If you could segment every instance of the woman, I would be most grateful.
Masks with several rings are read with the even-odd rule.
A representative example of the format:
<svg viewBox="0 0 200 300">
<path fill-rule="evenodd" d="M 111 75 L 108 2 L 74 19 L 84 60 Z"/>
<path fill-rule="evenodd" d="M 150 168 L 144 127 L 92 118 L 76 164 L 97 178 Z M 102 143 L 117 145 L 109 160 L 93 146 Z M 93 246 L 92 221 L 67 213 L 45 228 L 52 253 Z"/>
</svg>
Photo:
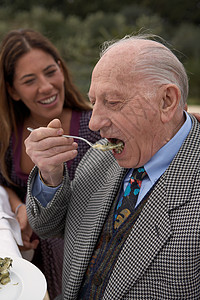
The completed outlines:
<svg viewBox="0 0 200 300">
<path fill-rule="evenodd" d="M 99 133 L 95 133 L 89 130 L 88 125 L 91 113 L 91 107 L 88 101 L 84 99 L 71 81 L 68 70 L 63 60 L 56 49 L 49 40 L 39 33 L 29 29 L 10 31 L 2 41 L 0 49 L 0 112 L 1 116 L 0 123 L 0 184 L 6 187 L 10 200 L 11 207 L 17 218 L 20 224 L 24 246 L 22 250 L 35 249 L 34 256 L 32 262 L 42 270 L 47 280 L 49 294 L 51 299 L 61 293 L 61 281 L 63 250 L 63 243 L 61 239 L 51 239 L 39 241 L 32 231 L 28 223 L 27 218 L 25 204 L 26 190 L 28 175 L 33 167 L 33 163 L 25 152 L 24 141 L 28 135 L 27 127 L 35 128 L 47 125 L 52 119 L 57 118 L 61 120 L 65 133 L 83 137 L 89 140 L 93 143 L 100 138 Z M 68 162 L 68 168 L 70 177 L 72 180 L 76 168 L 80 160 L 89 147 L 86 143 L 77 140 L 78 144 L 78 156 L 72 161 Z"/>
</svg>

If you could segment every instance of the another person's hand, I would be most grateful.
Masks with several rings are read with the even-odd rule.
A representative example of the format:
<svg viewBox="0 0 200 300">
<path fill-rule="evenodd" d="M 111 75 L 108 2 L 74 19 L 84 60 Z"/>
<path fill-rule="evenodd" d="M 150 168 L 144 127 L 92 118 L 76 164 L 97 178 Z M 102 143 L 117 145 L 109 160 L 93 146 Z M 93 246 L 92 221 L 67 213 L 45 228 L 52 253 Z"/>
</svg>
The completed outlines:
<svg viewBox="0 0 200 300">
<path fill-rule="evenodd" d="M 200 114 L 198 113 L 191 113 L 198 121 L 199 123 L 200 121 Z"/>
<path fill-rule="evenodd" d="M 47 127 L 41 127 L 33 131 L 25 141 L 26 151 L 34 163 L 39 169 L 41 173 L 42 177 L 46 184 L 53 186 L 57 186 L 62 182 L 63 172 L 63 163 L 72 159 L 76 157 L 78 144 L 74 142 L 73 138 L 66 138 L 62 137 L 63 131 L 61 123 L 58 119 L 55 119 L 49 123 Z"/>
<path fill-rule="evenodd" d="M 23 251 L 29 250 L 32 249 L 36 249 L 39 243 L 39 240 L 37 239 L 31 240 L 31 237 L 33 232 L 28 222 L 28 220 L 26 211 L 26 207 L 27 206 L 23 205 L 18 209 L 17 215 L 16 217 L 19 223 L 21 230 L 22 239 L 23 243 L 23 246 L 20 246 L 20 250 Z"/>
<path fill-rule="evenodd" d="M 12 211 L 16 214 L 16 218 L 19 223 L 20 226 L 22 239 L 24 246 L 19 246 L 20 250 L 23 250 L 36 249 L 38 245 L 39 241 L 38 239 L 33 241 L 31 241 L 31 237 L 33 232 L 28 222 L 26 208 L 25 204 L 22 203 L 20 198 L 18 196 L 11 188 L 5 187 L 4 187 L 7 192 L 9 197 L 9 201 L 11 206 Z"/>
<path fill-rule="evenodd" d="M 200 113 L 195 113 L 191 112 L 191 113 L 198 121 L 199 123 L 200 121 Z M 188 105 L 186 104 L 184 108 L 187 112 L 188 110 Z"/>
</svg>

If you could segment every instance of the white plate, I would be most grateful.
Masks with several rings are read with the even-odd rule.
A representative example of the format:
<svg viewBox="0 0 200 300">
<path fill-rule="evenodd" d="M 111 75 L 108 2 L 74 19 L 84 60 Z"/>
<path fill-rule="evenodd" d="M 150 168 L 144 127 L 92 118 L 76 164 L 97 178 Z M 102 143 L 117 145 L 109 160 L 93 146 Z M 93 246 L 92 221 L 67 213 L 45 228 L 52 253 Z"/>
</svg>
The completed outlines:
<svg viewBox="0 0 200 300">
<path fill-rule="evenodd" d="M 5 285 L 0 285 L 0 299 L 3 300 L 43 300 L 46 292 L 47 288 L 46 280 L 42 272 L 34 265 L 28 261 L 22 258 L 14 257 L 15 258 L 10 257 L 13 259 L 12 267 L 9 268 L 11 282 Z M 0 255 L 3 259 L 5 256 Z"/>
</svg>

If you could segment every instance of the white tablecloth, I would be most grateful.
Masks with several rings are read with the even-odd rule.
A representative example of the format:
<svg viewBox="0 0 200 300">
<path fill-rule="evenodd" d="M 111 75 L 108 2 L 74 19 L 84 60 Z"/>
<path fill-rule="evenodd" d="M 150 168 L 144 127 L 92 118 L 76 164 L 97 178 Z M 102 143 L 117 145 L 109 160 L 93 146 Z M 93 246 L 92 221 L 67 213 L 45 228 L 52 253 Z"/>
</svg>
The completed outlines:
<svg viewBox="0 0 200 300">
<path fill-rule="evenodd" d="M 21 254 L 19 250 L 18 245 L 23 245 L 22 239 L 21 238 L 21 232 L 19 224 L 15 217 L 14 213 L 11 210 L 10 204 L 8 199 L 8 195 L 6 191 L 3 187 L 0 186 L 0 256 L 6 255 L 7 256 L 17 257 L 21 257 Z"/>
</svg>

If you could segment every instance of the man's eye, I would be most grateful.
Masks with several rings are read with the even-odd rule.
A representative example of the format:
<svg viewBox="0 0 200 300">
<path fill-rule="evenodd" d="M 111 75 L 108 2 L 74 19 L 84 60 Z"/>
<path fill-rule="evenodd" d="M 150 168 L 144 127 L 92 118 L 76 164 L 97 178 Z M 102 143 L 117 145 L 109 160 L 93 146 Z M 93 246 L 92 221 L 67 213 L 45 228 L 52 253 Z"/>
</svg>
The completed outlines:
<svg viewBox="0 0 200 300">
<path fill-rule="evenodd" d="M 112 101 L 108 103 L 111 105 L 115 105 L 119 104 L 119 101 Z"/>
<path fill-rule="evenodd" d="M 119 101 L 108 101 L 107 105 L 113 107 L 120 105 L 122 103 Z"/>
<path fill-rule="evenodd" d="M 112 110 L 117 110 L 115 111 L 120 110 L 121 110 L 124 104 L 122 101 L 116 101 L 118 100 L 114 101 L 108 101 L 107 103 L 107 107 L 111 109 Z"/>
</svg>

